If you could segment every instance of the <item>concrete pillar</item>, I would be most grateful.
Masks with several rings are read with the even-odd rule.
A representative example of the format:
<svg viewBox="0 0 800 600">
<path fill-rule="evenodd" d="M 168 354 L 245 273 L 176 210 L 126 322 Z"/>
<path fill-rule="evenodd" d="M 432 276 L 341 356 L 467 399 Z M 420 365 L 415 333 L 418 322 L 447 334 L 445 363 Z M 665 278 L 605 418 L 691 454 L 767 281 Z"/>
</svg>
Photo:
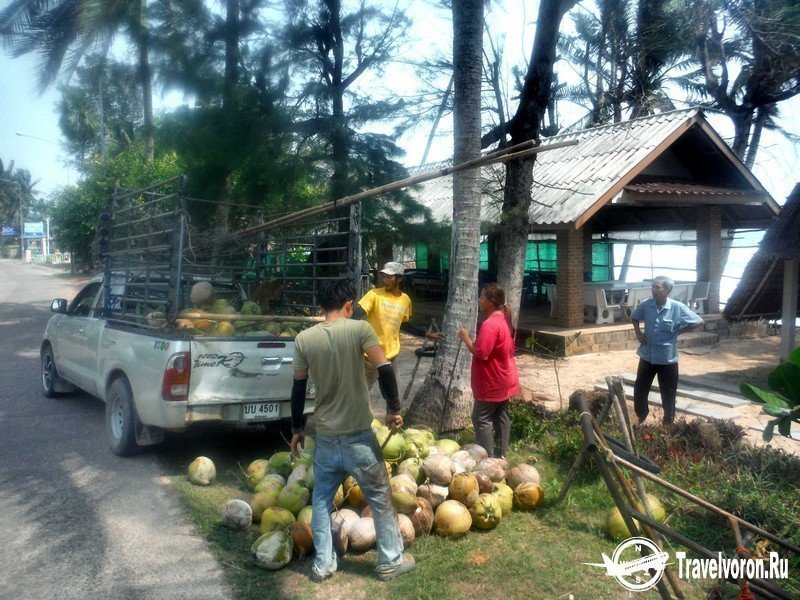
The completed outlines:
<svg viewBox="0 0 800 600">
<path fill-rule="evenodd" d="M 556 323 L 562 327 L 580 327 L 583 323 L 583 271 L 584 267 L 583 234 L 581 230 L 569 229 L 557 231 L 557 255 L 558 267 L 556 279 L 557 291 L 556 316 Z"/>
<path fill-rule="evenodd" d="M 697 207 L 697 281 L 709 281 L 710 285 L 707 302 L 707 313 L 719 313 L 720 291 L 720 285 L 723 268 L 722 259 L 721 227 L 722 207 L 709 205 Z"/>
<path fill-rule="evenodd" d="M 796 325 L 798 297 L 798 265 L 800 265 L 800 260 L 796 259 L 784 259 L 783 293 L 781 323 L 781 343 L 780 357 L 781 361 L 786 361 L 795 347 Z"/>
</svg>

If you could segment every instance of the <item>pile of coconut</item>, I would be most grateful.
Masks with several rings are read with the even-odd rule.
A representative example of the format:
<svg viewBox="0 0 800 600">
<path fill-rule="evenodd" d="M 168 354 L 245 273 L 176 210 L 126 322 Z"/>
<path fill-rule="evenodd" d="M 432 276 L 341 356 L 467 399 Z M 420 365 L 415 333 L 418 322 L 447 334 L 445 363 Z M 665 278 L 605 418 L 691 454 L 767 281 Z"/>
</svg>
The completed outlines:
<svg viewBox="0 0 800 600">
<path fill-rule="evenodd" d="M 491 530 L 514 509 L 534 510 L 541 505 L 544 496 L 538 471 L 529 464 L 510 465 L 505 459 L 489 458 L 484 448 L 472 442 L 461 445 L 453 439 L 438 439 L 431 431 L 420 428 L 405 430 L 391 436 L 383 450 L 387 473 L 404 543 L 408 548 L 418 536 L 434 533 L 454 540 L 465 535 L 472 529 Z M 313 509 L 309 505 L 314 482 L 312 453 L 315 441 L 307 435 L 304 451 L 296 458 L 288 452 L 278 452 L 268 459 L 255 460 L 246 469 L 245 484 L 252 494 L 248 500 L 230 499 L 222 509 L 222 522 L 232 528 L 248 530 L 255 522 L 261 534 L 250 549 L 259 565 L 268 569 L 280 569 L 295 557 L 302 558 L 312 549 L 311 517 Z M 359 485 L 353 477 L 347 477 L 337 490 L 332 506 L 332 536 L 335 549 L 340 554 L 348 552 L 363 553 L 375 547 L 376 533 L 371 510 Z M 214 480 L 214 465 L 208 458 L 200 457 L 189 466 L 189 480 L 198 485 L 209 485 Z M 372 427 L 381 445 L 389 435 L 389 429 L 375 419 Z M 466 431 L 461 442 L 474 438 L 474 433 Z"/>
</svg>

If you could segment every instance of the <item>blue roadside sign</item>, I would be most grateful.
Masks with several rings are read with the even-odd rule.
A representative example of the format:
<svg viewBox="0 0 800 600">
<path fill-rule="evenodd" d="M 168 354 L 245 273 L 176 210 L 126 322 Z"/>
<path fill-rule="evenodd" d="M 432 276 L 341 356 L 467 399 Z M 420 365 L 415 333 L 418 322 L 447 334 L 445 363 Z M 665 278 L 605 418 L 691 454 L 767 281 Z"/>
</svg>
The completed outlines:
<svg viewBox="0 0 800 600">
<path fill-rule="evenodd" d="M 0 228 L 0 236 L 18 236 L 18 229 L 13 226 L 2 225 Z"/>
<path fill-rule="evenodd" d="M 44 222 L 25 222 L 23 226 L 23 238 L 44 238 Z"/>
</svg>

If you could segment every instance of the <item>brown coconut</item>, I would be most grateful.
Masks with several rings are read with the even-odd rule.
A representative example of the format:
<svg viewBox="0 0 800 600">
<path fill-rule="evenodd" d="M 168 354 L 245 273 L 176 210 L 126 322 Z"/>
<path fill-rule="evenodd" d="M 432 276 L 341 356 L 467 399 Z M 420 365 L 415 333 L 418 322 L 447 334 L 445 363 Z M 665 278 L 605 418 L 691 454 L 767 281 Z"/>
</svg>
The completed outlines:
<svg viewBox="0 0 800 600">
<path fill-rule="evenodd" d="M 313 547 L 313 537 L 310 526 L 306 523 L 294 522 L 288 526 L 287 530 L 293 542 L 293 551 L 294 555 L 301 559 L 305 556 L 309 549 Z"/>
<path fill-rule="evenodd" d="M 416 536 L 414 525 L 409 517 L 404 514 L 399 514 L 398 517 L 400 531 L 403 540 L 404 548 L 408 548 L 413 542 Z"/>
<path fill-rule="evenodd" d="M 540 476 L 538 470 L 534 467 L 528 464 L 522 463 L 511 468 L 508 472 L 507 483 L 512 489 L 516 489 L 521 483 L 526 483 L 530 482 L 540 486 Z"/>
<path fill-rule="evenodd" d="M 434 510 L 430 502 L 426 499 L 422 497 L 417 497 L 417 501 L 418 507 L 416 511 L 409 516 L 414 528 L 416 536 L 426 535 L 430 533 L 433 525 L 434 514 Z"/>
</svg>

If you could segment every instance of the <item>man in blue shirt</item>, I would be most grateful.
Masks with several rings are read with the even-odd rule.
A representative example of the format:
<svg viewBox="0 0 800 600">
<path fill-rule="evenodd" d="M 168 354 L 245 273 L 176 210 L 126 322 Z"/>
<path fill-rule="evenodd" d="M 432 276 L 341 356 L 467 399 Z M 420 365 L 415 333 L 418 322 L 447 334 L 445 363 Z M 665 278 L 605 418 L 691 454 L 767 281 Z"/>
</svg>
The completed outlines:
<svg viewBox="0 0 800 600">
<path fill-rule="evenodd" d="M 640 346 L 636 353 L 640 357 L 634 389 L 634 407 L 638 419 L 637 427 L 645 420 L 649 411 L 648 398 L 654 377 L 658 375 L 658 380 L 662 402 L 664 425 L 674 422 L 676 397 L 679 373 L 678 368 L 677 338 L 680 333 L 697 329 L 704 321 L 684 304 L 668 297 L 674 286 L 673 280 L 667 277 L 659 276 L 654 279 L 652 285 L 652 299 L 644 300 L 630 315 Z M 640 328 L 640 321 L 644 321 L 644 333 Z"/>
</svg>

